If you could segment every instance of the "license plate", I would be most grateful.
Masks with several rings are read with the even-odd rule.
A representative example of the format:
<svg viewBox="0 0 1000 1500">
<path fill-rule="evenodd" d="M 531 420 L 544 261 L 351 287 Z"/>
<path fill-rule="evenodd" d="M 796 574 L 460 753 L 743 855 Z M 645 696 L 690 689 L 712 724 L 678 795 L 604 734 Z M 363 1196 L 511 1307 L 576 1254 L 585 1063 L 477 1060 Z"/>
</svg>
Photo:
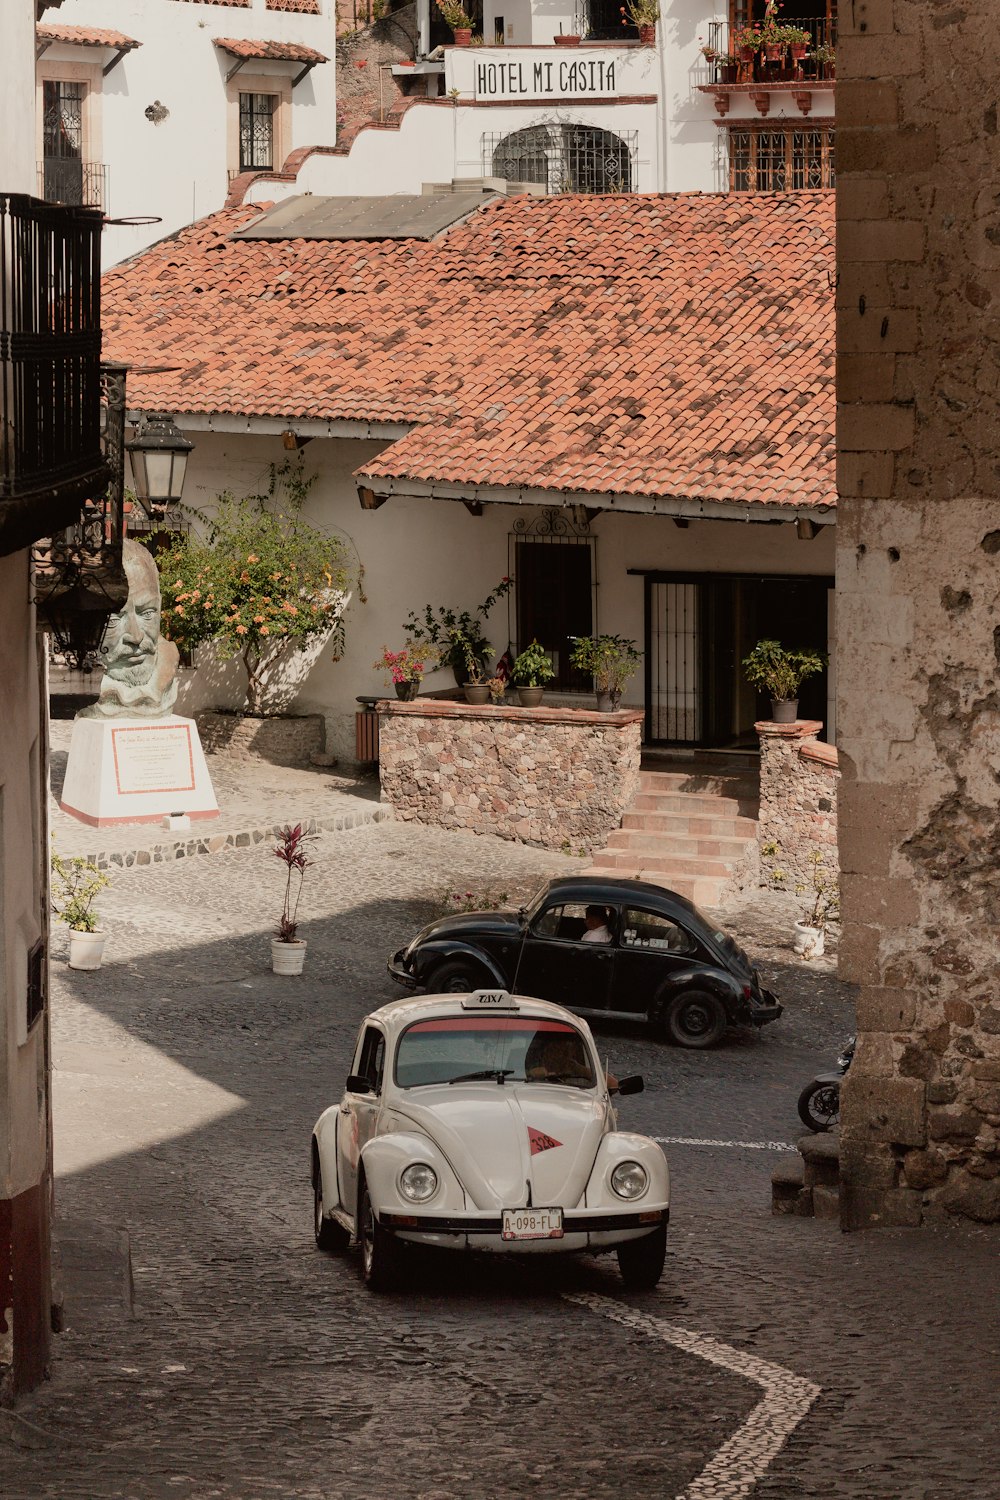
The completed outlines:
<svg viewBox="0 0 1000 1500">
<path fill-rule="evenodd" d="M 553 1238 L 562 1238 L 564 1233 L 561 1208 L 502 1210 L 502 1240 L 519 1240 Z"/>
</svg>

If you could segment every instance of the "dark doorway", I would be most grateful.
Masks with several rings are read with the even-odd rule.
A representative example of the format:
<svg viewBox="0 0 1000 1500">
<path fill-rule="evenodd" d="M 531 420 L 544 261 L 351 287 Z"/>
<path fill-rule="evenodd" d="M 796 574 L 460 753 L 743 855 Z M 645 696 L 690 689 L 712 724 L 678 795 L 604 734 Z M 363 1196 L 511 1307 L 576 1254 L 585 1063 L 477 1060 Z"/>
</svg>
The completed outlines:
<svg viewBox="0 0 1000 1500">
<path fill-rule="evenodd" d="M 591 543 L 570 538 L 543 538 L 527 540 L 513 537 L 513 575 L 515 580 L 517 649 L 522 650 L 536 638 L 550 655 L 556 675 L 551 688 L 588 692 L 592 691 L 592 680 L 570 668 L 571 637 L 591 635 L 594 625 L 592 551 Z"/>
<path fill-rule="evenodd" d="M 777 639 L 788 649 L 828 650 L 828 605 L 834 581 L 831 577 L 795 576 L 656 574 L 646 576 L 646 742 L 724 748 L 756 748 L 755 720 L 770 717 L 770 705 L 763 695 L 755 693 L 744 680 L 741 662 L 759 639 Z M 827 671 L 804 682 L 800 695 L 799 717 L 827 722 Z"/>
</svg>

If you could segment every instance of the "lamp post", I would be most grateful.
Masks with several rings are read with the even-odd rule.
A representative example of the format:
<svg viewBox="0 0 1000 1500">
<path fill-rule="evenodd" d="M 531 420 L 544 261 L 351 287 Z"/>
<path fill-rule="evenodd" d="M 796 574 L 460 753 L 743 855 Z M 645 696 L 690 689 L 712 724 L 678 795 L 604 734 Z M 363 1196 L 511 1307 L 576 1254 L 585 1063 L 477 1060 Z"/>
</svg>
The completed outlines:
<svg viewBox="0 0 1000 1500">
<path fill-rule="evenodd" d="M 130 458 L 136 497 L 149 521 L 163 527 L 170 512 L 179 504 L 184 484 L 188 455 L 195 445 L 183 437 L 170 415 L 165 413 L 147 413 L 140 416 L 135 437 L 124 444 Z"/>
</svg>

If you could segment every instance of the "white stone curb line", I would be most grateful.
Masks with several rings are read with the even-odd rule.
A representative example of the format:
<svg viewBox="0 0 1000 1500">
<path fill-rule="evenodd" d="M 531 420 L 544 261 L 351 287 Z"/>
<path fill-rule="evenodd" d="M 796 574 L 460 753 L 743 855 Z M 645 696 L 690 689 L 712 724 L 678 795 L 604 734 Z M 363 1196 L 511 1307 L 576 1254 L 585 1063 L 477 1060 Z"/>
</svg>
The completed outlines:
<svg viewBox="0 0 1000 1500">
<path fill-rule="evenodd" d="M 710 1336 L 686 1330 L 630 1308 L 612 1298 L 587 1293 L 565 1294 L 564 1299 L 760 1384 L 765 1395 L 736 1433 L 728 1439 L 677 1500 L 744 1500 L 768 1468 L 797 1424 L 803 1419 L 821 1392 L 821 1387 L 781 1367 L 735 1349 Z"/>
<path fill-rule="evenodd" d="M 756 1150 L 773 1150 L 785 1152 L 793 1151 L 795 1147 L 792 1143 L 777 1141 L 755 1141 L 673 1137 L 652 1137 L 659 1144 L 708 1147 L 720 1147 Z"/>
</svg>

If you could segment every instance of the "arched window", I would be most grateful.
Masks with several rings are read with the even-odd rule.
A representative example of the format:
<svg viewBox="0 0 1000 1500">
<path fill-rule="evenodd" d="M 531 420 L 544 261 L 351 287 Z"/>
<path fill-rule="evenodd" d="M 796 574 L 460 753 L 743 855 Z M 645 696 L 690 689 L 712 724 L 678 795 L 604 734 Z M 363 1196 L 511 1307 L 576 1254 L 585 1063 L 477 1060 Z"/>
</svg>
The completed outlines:
<svg viewBox="0 0 1000 1500">
<path fill-rule="evenodd" d="M 551 194 L 566 192 L 597 194 L 632 192 L 633 188 L 633 164 L 636 132 L 620 135 L 592 126 L 553 123 L 532 126 L 503 137 L 491 136 L 484 137 L 484 165 L 492 175 L 510 180 L 543 184 Z"/>
</svg>

